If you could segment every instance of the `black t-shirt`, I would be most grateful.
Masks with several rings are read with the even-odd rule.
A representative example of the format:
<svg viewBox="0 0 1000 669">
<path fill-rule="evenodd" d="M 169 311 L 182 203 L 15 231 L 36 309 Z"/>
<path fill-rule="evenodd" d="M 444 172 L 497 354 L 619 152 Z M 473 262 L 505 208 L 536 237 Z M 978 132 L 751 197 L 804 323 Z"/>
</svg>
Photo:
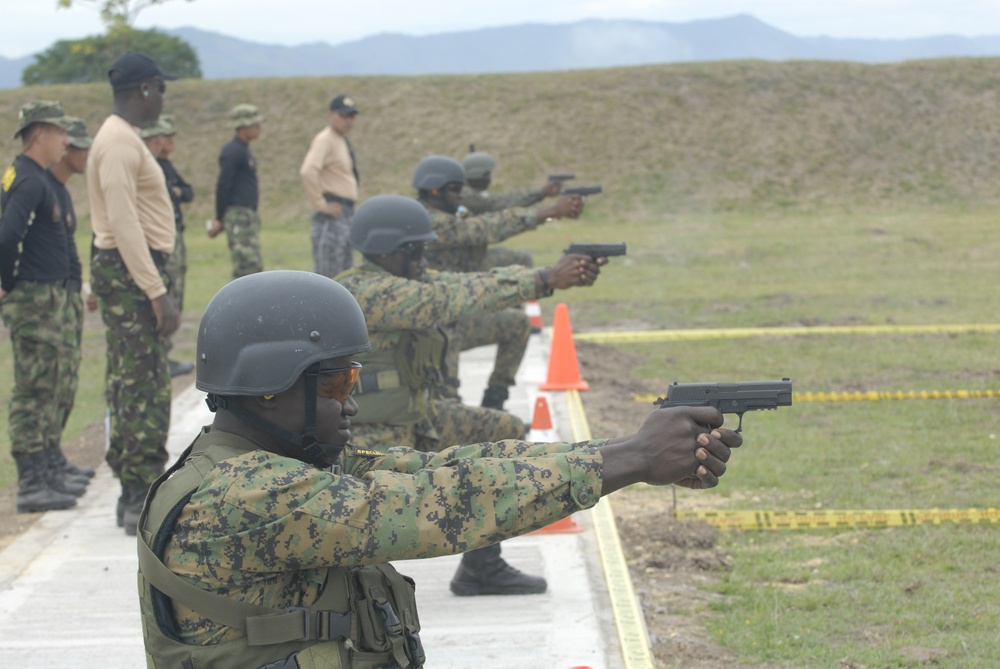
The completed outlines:
<svg viewBox="0 0 1000 669">
<path fill-rule="evenodd" d="M 182 232 L 184 228 L 183 221 L 183 216 L 180 204 L 193 201 L 194 195 L 194 188 L 184 180 L 179 174 L 169 159 L 163 158 L 156 158 L 157 162 L 160 166 L 164 173 L 170 198 L 173 205 L 175 222 L 178 230 Z M 179 197 L 175 191 L 175 188 L 181 191 Z"/>
<path fill-rule="evenodd" d="M 69 190 L 50 171 L 46 172 L 61 208 L 67 234 L 67 241 L 70 263 L 70 272 L 69 277 L 78 281 L 82 280 L 82 269 L 75 241 L 75 234 L 77 227 L 77 221 L 74 207 Z"/>
<path fill-rule="evenodd" d="M 221 220 L 227 207 L 232 206 L 244 207 L 256 210 L 258 205 L 258 197 L 257 164 L 248 144 L 235 137 L 224 146 L 219 157 L 220 171 L 216 188 L 216 218 Z"/>
<path fill-rule="evenodd" d="M 0 183 L 0 288 L 9 293 L 19 280 L 46 282 L 62 281 L 72 276 L 67 227 L 58 198 L 45 169 L 31 158 L 20 154 L 5 172 Z"/>
</svg>

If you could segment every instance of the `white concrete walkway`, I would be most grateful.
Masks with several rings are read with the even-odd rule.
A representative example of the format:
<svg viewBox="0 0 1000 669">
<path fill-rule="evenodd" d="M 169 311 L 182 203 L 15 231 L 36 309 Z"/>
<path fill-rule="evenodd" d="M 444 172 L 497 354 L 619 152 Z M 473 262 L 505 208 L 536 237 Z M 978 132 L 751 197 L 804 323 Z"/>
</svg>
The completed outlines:
<svg viewBox="0 0 1000 669">
<path fill-rule="evenodd" d="M 48 513 L 0 554 L 0 666 L 45 669 L 139 669 L 145 666 L 138 612 L 135 541 L 114 525 L 114 509 L 120 488 L 104 465 L 75 510 Z M 415 578 L 428 667 L 435 669 L 503 668 L 532 669 L 617 669 L 622 663 L 589 514 L 580 512 L 574 519 L 585 529 L 580 533 L 530 535 L 503 543 L 504 558 L 521 570 L 546 576 L 550 591 L 539 596 L 458 598 L 451 595 L 447 586 L 460 558 L 448 557 L 397 563 L 399 570 Z M 507 408 L 530 422 L 539 383 L 545 379 L 548 350 L 542 336 L 534 335 Z M 169 449 L 174 456 L 184 449 L 202 425 L 212 421 L 201 394 L 192 387 L 175 399 Z M 487 346 L 462 355 L 462 395 L 468 403 L 479 405 L 495 349 Z M 569 439 L 567 413 L 557 392 L 550 399 L 550 409 L 562 438 Z"/>
</svg>

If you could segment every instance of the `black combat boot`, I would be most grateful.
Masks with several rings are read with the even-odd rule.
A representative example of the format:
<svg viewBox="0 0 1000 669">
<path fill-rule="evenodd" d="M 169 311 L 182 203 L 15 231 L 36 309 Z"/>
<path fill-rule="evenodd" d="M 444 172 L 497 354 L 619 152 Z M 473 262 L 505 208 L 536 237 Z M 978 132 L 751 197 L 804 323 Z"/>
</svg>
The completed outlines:
<svg viewBox="0 0 1000 669">
<path fill-rule="evenodd" d="M 116 525 L 120 528 L 124 527 L 125 500 L 126 496 L 123 485 L 123 490 L 117 501 L 116 508 Z"/>
<path fill-rule="evenodd" d="M 509 397 L 508 389 L 496 386 L 488 386 L 485 390 L 481 405 L 483 408 L 487 408 L 499 410 L 503 410 L 504 403 Z"/>
<path fill-rule="evenodd" d="M 49 444 L 48 448 L 55 449 L 51 456 L 63 470 L 68 478 L 77 479 L 82 483 L 87 484 L 91 478 L 95 476 L 95 470 L 91 468 L 81 467 L 74 465 L 67 460 L 58 442 Z"/>
<path fill-rule="evenodd" d="M 89 479 L 82 480 L 77 478 L 71 478 L 66 474 L 63 463 L 65 462 L 61 450 L 58 446 L 48 446 L 43 452 L 46 466 L 45 476 L 50 487 L 57 492 L 79 497 L 85 493 Z"/>
<path fill-rule="evenodd" d="M 137 536 L 137 526 L 142 509 L 149 489 L 149 485 L 139 482 L 128 482 L 123 484 L 123 510 L 122 523 L 126 535 L 131 536 Z"/>
<path fill-rule="evenodd" d="M 94 477 L 96 473 L 95 469 L 87 467 L 83 467 L 70 463 L 67 461 L 65 465 L 65 469 L 68 474 L 78 477 L 83 477 L 89 479 Z"/>
<path fill-rule="evenodd" d="M 171 378 L 188 374 L 194 370 L 194 363 L 190 362 L 181 362 L 168 359 L 168 365 L 169 373 Z"/>
<path fill-rule="evenodd" d="M 53 469 L 57 475 L 61 474 L 63 479 L 73 486 L 82 486 L 85 488 L 89 483 L 91 477 L 86 475 L 84 471 L 71 465 L 65 457 L 64 453 L 58 443 L 53 443 L 46 448 L 46 452 L 49 458 Z"/>
<path fill-rule="evenodd" d="M 508 565 L 500 556 L 501 549 L 499 543 L 463 554 L 461 563 L 450 584 L 451 591 L 458 596 L 493 595 L 520 595 L 545 593 L 547 584 L 544 578 L 528 575 Z"/>
<path fill-rule="evenodd" d="M 76 499 L 71 495 L 61 493 L 52 489 L 47 482 L 46 471 L 48 467 L 48 459 L 44 452 L 26 454 L 14 454 L 18 475 L 18 491 L 16 497 L 17 513 L 26 513 L 68 509 L 76 506 Z"/>
</svg>

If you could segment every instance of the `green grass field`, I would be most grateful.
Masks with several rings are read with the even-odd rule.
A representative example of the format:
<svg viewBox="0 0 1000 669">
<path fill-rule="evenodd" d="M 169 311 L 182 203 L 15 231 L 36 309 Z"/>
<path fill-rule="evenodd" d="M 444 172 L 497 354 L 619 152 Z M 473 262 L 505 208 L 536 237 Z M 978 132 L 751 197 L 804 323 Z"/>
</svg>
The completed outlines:
<svg viewBox="0 0 1000 669">
<path fill-rule="evenodd" d="M 1000 61 L 971 59 L 879 67 L 812 63 L 727 63 L 513 76 L 180 82 L 167 93 L 174 112 L 185 110 L 176 163 L 199 193 L 188 215 L 189 276 L 184 325 L 176 357 L 190 359 L 198 315 L 230 273 L 224 240 L 207 240 L 201 224 L 210 214 L 215 155 L 227 136 L 219 117 L 233 103 L 256 100 L 270 119 L 257 151 L 262 171 L 265 266 L 310 269 L 307 210 L 296 171 L 309 138 L 322 126 L 323 106 L 333 92 L 349 88 L 364 110 L 356 130 L 366 197 L 381 192 L 409 193 L 408 176 L 419 158 L 432 152 L 461 156 L 469 140 L 499 157 L 498 187 L 532 185 L 547 171 L 575 170 L 583 183 L 602 182 L 607 194 L 591 198 L 582 221 L 553 222 L 508 244 L 533 251 L 538 264 L 553 262 L 570 241 L 628 242 L 630 254 L 606 267 L 596 287 L 559 294 L 570 306 L 575 331 L 786 326 L 997 323 L 1000 294 L 996 287 L 1000 126 L 993 122 Z M 725 533 L 721 539 L 735 566 L 715 585 L 719 599 L 706 618 L 713 635 L 744 662 L 791 668 L 939 666 L 986 669 L 1000 657 L 1000 588 L 996 563 L 1000 540 L 998 527 L 921 526 L 886 530 Z M 707 493 L 717 508 L 785 510 L 996 507 L 1000 410 L 995 399 L 809 403 L 746 416 L 746 443 L 719 489 Z M 632 374 L 643 380 L 727 381 L 792 377 L 797 391 L 1000 389 L 997 335 L 969 335 L 775 337 L 622 346 L 645 360 Z M 103 333 L 99 324 L 86 333 L 83 377 L 67 440 L 103 417 Z M 79 102 L 93 127 L 107 113 L 104 87 L 0 91 L 0 154 L 7 163 L 16 149 L 6 137 L 17 103 L 42 94 Z M 4 410 L 0 415 L 0 486 L 13 481 Z M 0 379 L 12 378 L 9 346 L 0 347 Z M 85 220 L 78 241 L 84 250 L 90 242 Z M 9 400 L 9 383 L 0 385 L 0 406 Z M 83 215 L 83 181 L 73 185 Z"/>
</svg>

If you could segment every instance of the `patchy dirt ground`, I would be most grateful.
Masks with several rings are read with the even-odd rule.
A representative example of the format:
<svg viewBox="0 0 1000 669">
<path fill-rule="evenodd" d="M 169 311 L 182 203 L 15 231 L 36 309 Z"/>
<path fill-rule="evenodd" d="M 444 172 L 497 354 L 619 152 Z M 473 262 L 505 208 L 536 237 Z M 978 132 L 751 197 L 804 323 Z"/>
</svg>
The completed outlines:
<svg viewBox="0 0 1000 669">
<path fill-rule="evenodd" d="M 737 664 L 730 653 L 713 641 L 705 627 L 708 605 L 716 595 L 700 587 L 717 579 L 723 571 L 730 568 L 730 558 L 718 547 L 716 529 L 700 521 L 678 521 L 672 517 L 672 497 L 628 490 L 613 496 L 614 511 L 635 590 L 641 602 L 657 665 L 665 669 L 768 669 L 764 666 Z M 607 347 L 581 342 L 577 346 L 582 375 L 591 385 L 591 390 L 582 394 L 592 433 L 596 436 L 625 434 L 634 430 L 654 407 L 633 401 L 634 393 L 664 393 L 665 389 L 639 383 L 628 374 L 639 362 L 638 357 Z M 64 446 L 68 457 L 78 464 L 95 467 L 102 463 L 104 451 L 103 425 L 97 422 Z M 6 546 L 35 521 L 41 514 L 0 514 L 0 549 Z M 0 509 L 14 509 L 15 487 L 0 488 Z M 173 388 L 175 395 L 194 381 L 192 375 L 175 379 Z"/>
<path fill-rule="evenodd" d="M 666 669 L 768 669 L 763 665 L 748 665 L 736 663 L 734 656 L 711 638 L 705 627 L 709 603 L 718 596 L 701 587 L 718 579 L 720 574 L 731 568 L 731 559 L 717 546 L 717 530 L 703 521 L 686 521 L 673 518 L 673 497 L 664 488 L 661 494 L 629 489 L 615 494 L 611 499 L 620 536 L 635 590 L 641 603 L 657 666 Z M 637 381 L 628 373 L 642 362 L 638 356 L 600 345 L 580 341 L 576 346 L 582 376 L 590 385 L 590 390 L 581 394 L 592 433 L 595 437 L 615 436 L 632 432 L 655 406 L 634 402 L 634 394 L 664 394 L 666 389 Z M 684 500 L 688 507 L 695 493 L 687 493 Z"/>
</svg>

